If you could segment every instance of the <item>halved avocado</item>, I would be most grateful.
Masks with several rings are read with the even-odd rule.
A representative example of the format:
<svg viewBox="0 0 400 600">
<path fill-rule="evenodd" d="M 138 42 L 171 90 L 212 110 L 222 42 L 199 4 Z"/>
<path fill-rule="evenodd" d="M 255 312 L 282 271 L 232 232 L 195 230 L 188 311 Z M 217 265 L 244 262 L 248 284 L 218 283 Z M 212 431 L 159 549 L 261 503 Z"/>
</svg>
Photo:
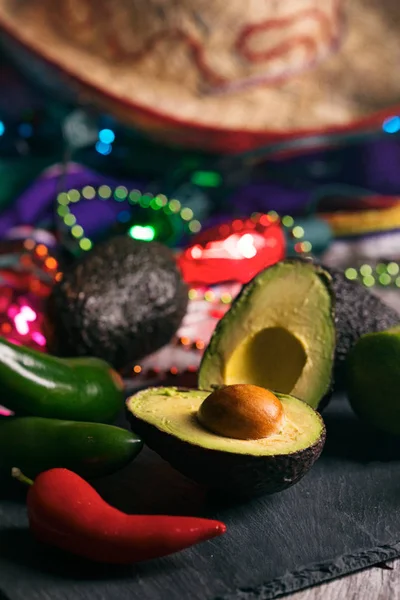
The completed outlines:
<svg viewBox="0 0 400 600">
<path fill-rule="evenodd" d="M 127 399 L 127 412 L 133 431 L 141 435 L 146 444 L 185 476 L 204 485 L 236 497 L 249 497 L 279 492 L 298 482 L 309 470 L 320 455 L 325 441 L 325 427 L 321 416 L 307 404 L 292 396 L 276 393 L 276 399 L 282 407 L 282 419 L 278 428 L 265 438 L 257 439 L 238 439 L 215 433 L 204 425 L 204 410 L 202 419 L 200 408 L 205 406 L 203 402 L 210 399 L 210 391 L 170 387 L 148 388 Z M 241 411 L 240 417 L 243 421 L 243 399 L 239 397 L 237 405 Z"/>
<path fill-rule="evenodd" d="M 243 383 L 249 383 L 285 394 L 291 394 L 305 401 L 313 408 L 317 408 L 322 400 L 330 392 L 335 349 L 334 301 L 330 283 L 331 278 L 325 269 L 311 262 L 293 259 L 280 262 L 263 271 L 244 287 L 230 309 L 218 324 L 203 356 L 199 371 L 198 385 L 202 389 L 214 389 L 220 386 Z"/>
</svg>

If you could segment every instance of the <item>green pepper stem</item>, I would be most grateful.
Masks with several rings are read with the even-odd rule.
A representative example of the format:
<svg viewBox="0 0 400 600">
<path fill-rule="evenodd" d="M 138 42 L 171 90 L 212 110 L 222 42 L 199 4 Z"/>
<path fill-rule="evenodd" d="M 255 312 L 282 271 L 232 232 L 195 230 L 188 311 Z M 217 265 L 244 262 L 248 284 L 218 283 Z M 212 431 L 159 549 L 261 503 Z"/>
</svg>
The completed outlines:
<svg viewBox="0 0 400 600">
<path fill-rule="evenodd" d="M 14 467 L 13 469 L 12 467 L 12 477 L 13 477 L 22 483 L 31 486 L 34 484 L 33 480 L 27 477 L 23 474 L 19 468 Z"/>
</svg>

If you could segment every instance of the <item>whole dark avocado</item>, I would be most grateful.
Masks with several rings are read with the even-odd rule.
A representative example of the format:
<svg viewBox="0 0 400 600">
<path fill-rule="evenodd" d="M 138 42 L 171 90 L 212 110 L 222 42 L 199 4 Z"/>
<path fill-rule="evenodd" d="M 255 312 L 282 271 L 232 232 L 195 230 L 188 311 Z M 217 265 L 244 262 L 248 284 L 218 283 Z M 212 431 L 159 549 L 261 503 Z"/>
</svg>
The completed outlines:
<svg viewBox="0 0 400 600">
<path fill-rule="evenodd" d="M 218 492 L 227 499 L 247 499 L 261 495 L 277 493 L 295 484 L 307 473 L 321 454 L 325 440 L 325 427 L 321 416 L 306 403 L 289 395 L 273 393 L 257 386 L 243 384 L 230 386 L 213 392 L 203 390 L 169 387 L 151 388 L 139 392 L 127 400 L 127 415 L 133 431 L 139 435 L 146 444 L 185 476 Z"/>
<path fill-rule="evenodd" d="M 126 236 L 117 236 L 97 246 L 63 273 L 62 280 L 55 285 L 49 298 L 46 314 L 45 327 L 50 352 L 60 356 L 90 356 L 102 359 L 117 369 L 123 369 L 135 361 L 155 352 L 170 341 L 176 332 L 185 314 L 188 300 L 188 290 L 177 267 L 172 250 L 157 242 L 141 242 Z"/>
<path fill-rule="evenodd" d="M 324 269 L 329 273 L 332 279 L 331 283 L 335 299 L 335 322 L 337 334 L 336 342 L 334 374 L 335 388 L 341 388 L 345 387 L 346 372 L 345 365 L 348 354 L 360 337 L 366 334 L 380 332 L 400 324 L 400 315 L 359 282 L 347 279 L 341 270 L 324 265 Z"/>
</svg>

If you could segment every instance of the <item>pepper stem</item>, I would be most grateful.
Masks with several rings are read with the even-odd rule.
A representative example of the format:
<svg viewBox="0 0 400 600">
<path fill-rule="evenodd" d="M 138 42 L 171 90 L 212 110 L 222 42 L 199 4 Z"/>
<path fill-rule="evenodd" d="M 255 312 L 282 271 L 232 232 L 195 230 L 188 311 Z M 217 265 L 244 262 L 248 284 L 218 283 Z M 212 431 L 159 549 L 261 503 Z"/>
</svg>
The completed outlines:
<svg viewBox="0 0 400 600">
<path fill-rule="evenodd" d="M 31 486 L 34 484 L 34 481 L 23 474 L 19 468 L 14 467 L 11 472 L 13 477 L 22 483 Z"/>
</svg>

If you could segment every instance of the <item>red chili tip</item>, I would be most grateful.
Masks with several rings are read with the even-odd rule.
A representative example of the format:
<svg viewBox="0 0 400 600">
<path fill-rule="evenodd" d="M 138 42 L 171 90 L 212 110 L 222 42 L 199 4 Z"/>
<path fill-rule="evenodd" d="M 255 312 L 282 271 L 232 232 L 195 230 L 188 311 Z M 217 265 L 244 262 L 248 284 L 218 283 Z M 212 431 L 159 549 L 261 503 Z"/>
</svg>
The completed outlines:
<svg viewBox="0 0 400 600">
<path fill-rule="evenodd" d="M 227 526 L 223 523 L 218 521 L 214 521 L 213 523 L 213 527 L 211 528 L 210 526 L 210 537 L 216 537 L 223 534 L 227 531 Z"/>
<path fill-rule="evenodd" d="M 217 530 L 220 535 L 225 533 L 227 531 L 227 527 L 224 523 L 220 522 L 217 526 Z"/>
<path fill-rule="evenodd" d="M 225 533 L 227 529 L 226 525 L 220 521 L 209 519 L 200 519 L 194 526 L 192 530 L 192 534 L 193 536 L 190 545 L 196 544 L 202 542 L 212 539 L 221 535 Z M 188 547 L 187 543 L 184 547 Z M 188 541 L 187 537 L 185 541 Z"/>
</svg>

